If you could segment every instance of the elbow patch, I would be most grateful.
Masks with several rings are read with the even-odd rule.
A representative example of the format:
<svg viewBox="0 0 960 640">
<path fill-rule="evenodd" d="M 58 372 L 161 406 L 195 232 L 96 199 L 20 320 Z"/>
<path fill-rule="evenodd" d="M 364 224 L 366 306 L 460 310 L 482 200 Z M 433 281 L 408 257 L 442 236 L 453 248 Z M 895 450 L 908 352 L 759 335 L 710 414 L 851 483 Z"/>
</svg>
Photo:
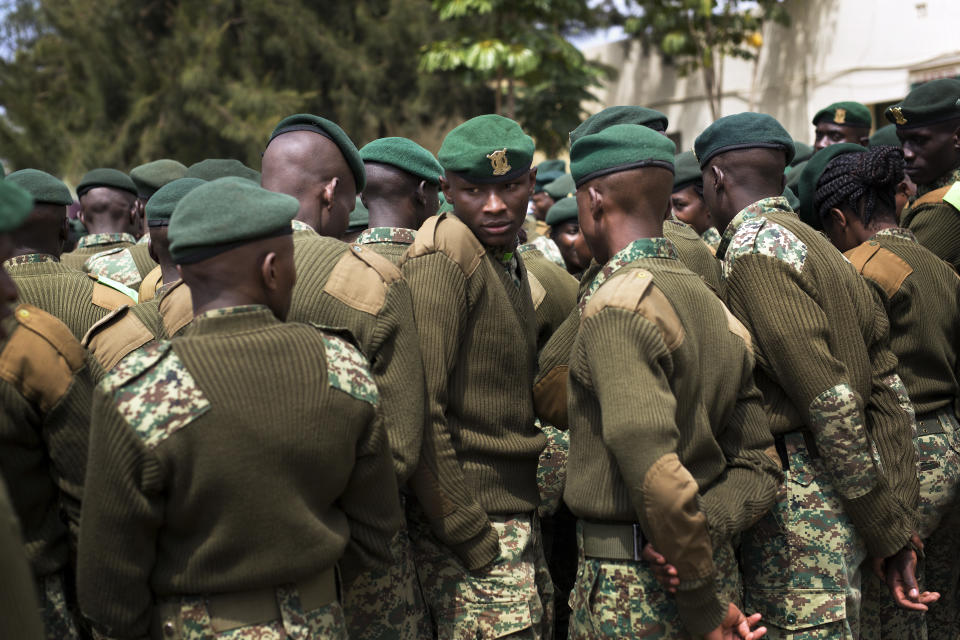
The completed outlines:
<svg viewBox="0 0 960 640">
<path fill-rule="evenodd" d="M 705 515 L 700 511 L 697 500 L 699 488 L 695 479 L 683 465 L 675 453 L 669 453 L 657 460 L 645 474 L 642 488 L 645 517 L 653 546 L 677 567 L 678 573 L 683 581 L 697 580 L 712 576 L 715 570 L 711 543 Z"/>
<path fill-rule="evenodd" d="M 863 418 L 861 400 L 853 389 L 845 382 L 824 391 L 811 402 L 809 409 L 810 419 L 818 447 L 825 458 L 836 488 L 847 499 L 854 499 L 869 493 L 877 483 L 878 474 Z"/>
<path fill-rule="evenodd" d="M 535 412 L 537 416 L 554 426 L 564 429 L 568 429 L 567 398 L 567 382 L 569 375 L 569 365 L 558 365 L 545 374 L 534 386 L 533 391 Z"/>
</svg>

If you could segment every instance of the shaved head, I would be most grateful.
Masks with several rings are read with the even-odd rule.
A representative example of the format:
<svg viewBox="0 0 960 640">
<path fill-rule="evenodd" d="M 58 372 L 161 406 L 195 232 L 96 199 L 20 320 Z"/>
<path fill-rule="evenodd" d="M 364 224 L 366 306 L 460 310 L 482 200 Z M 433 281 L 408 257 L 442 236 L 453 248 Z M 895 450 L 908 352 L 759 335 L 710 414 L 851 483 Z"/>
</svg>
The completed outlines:
<svg viewBox="0 0 960 640">
<path fill-rule="evenodd" d="M 278 136 L 270 142 L 262 158 L 262 188 L 296 197 L 300 203 L 297 219 L 311 226 L 324 236 L 340 237 L 347 228 L 349 213 L 355 205 L 356 191 L 354 176 L 342 153 L 335 143 L 327 137 L 311 131 L 292 131 Z"/>
<path fill-rule="evenodd" d="M 439 187 L 416 176 L 391 165 L 368 161 L 365 165 L 367 180 L 361 199 L 368 209 L 370 217 L 369 227 L 396 227 L 414 229 L 419 228 L 425 220 L 437 212 L 439 205 L 438 195 Z"/>
<path fill-rule="evenodd" d="M 59 257 L 62 252 L 67 235 L 66 222 L 66 206 L 50 203 L 37 203 L 28 217 L 21 226 L 10 234 L 18 256 L 30 253 L 43 253 Z"/>
<path fill-rule="evenodd" d="M 756 147 L 722 153 L 712 158 L 702 170 L 704 201 L 716 221 L 717 229 L 722 233 L 731 220 L 745 207 L 764 198 L 782 196 L 785 186 L 784 170 L 786 165 L 786 153 L 779 149 Z"/>
<path fill-rule="evenodd" d="M 137 234 L 142 230 L 138 228 L 139 216 L 138 200 L 134 194 L 126 191 L 109 187 L 95 187 L 85 192 L 79 199 L 81 208 L 79 217 L 91 234 L 100 233 L 126 233 Z"/>
</svg>

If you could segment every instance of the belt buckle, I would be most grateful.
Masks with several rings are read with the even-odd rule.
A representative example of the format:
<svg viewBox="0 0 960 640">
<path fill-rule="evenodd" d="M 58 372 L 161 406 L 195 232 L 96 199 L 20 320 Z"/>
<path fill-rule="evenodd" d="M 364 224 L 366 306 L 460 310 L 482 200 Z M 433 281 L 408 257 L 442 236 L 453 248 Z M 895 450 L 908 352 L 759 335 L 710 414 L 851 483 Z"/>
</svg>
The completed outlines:
<svg viewBox="0 0 960 640">
<path fill-rule="evenodd" d="M 637 522 L 632 524 L 633 532 L 633 545 L 634 561 L 641 561 L 641 556 L 644 540 L 642 530 Z"/>
</svg>

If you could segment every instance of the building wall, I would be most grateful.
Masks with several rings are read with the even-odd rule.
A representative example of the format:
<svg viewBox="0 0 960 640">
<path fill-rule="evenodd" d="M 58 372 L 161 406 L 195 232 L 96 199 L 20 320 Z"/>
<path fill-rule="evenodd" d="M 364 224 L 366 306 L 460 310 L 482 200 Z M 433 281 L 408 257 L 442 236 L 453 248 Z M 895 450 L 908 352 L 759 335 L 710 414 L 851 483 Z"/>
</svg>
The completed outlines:
<svg viewBox="0 0 960 640">
<path fill-rule="evenodd" d="M 890 0 L 787 0 L 793 23 L 787 28 L 768 23 L 763 32 L 764 42 L 758 62 L 725 59 L 721 116 L 752 109 L 773 114 L 797 140 L 812 143 L 812 117 L 820 108 L 839 100 L 857 100 L 875 108 L 875 125 L 883 126 L 882 109 L 903 97 L 915 83 L 941 77 L 960 76 L 960 0 L 932 0 L 897 2 Z M 588 49 L 585 55 L 618 69 L 617 78 L 596 92 L 599 102 L 584 105 L 589 113 L 617 104 L 637 104 L 664 111 L 670 120 L 670 133 L 679 134 L 681 149 L 690 149 L 697 134 L 712 122 L 700 72 L 679 78 L 673 65 L 666 64 L 653 48 L 646 51 L 639 42 L 626 40 Z"/>
</svg>

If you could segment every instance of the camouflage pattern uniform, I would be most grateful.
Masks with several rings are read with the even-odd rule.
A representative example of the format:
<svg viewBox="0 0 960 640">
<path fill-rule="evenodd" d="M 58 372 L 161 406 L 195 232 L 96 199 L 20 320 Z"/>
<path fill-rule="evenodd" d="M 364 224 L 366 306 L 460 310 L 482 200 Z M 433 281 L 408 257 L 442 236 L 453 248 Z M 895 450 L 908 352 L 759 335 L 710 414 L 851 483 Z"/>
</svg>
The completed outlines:
<svg viewBox="0 0 960 640">
<path fill-rule="evenodd" d="M 60 258 L 63 263 L 74 269 L 83 271 L 86 260 L 95 254 L 118 247 L 122 248 L 135 246 L 136 238 L 128 233 L 98 233 L 85 235 L 79 239 L 76 247 L 73 251 L 62 254 Z"/>
<path fill-rule="evenodd" d="M 701 237 L 706 244 L 715 252 L 719 245 L 721 240 L 721 236 L 715 227 L 710 227 L 701 234 Z"/>
<path fill-rule="evenodd" d="M 411 229 L 396 227 L 376 227 L 363 230 L 354 242 L 360 244 L 389 243 L 408 245 L 412 244 L 416 237 L 416 231 Z"/>
<path fill-rule="evenodd" d="M 540 455 L 537 472 L 537 481 L 540 493 L 541 503 L 538 508 L 538 515 L 542 518 L 555 514 L 560 506 L 562 498 L 566 475 L 566 464 L 570 440 L 568 431 L 558 429 L 551 425 L 543 423 L 538 418 L 537 423 L 539 427 L 547 437 L 547 443 Z"/>
<path fill-rule="evenodd" d="M 86 259 L 82 270 L 95 275 L 103 276 L 138 291 L 144 278 L 156 265 L 150 257 L 148 251 L 144 246 L 139 244 L 132 247 L 115 247 L 95 254 Z"/>
<path fill-rule="evenodd" d="M 40 579 L 40 587 L 39 598 L 41 614 L 45 630 L 47 640 L 79 640 L 81 637 L 77 627 L 75 615 L 68 604 L 65 590 L 63 574 L 57 573 Z"/>
<path fill-rule="evenodd" d="M 517 252 L 522 255 L 524 252 L 535 249 L 540 251 L 546 258 L 566 269 L 562 256 L 555 242 L 546 235 L 541 235 L 525 244 L 519 246 Z"/>
</svg>

